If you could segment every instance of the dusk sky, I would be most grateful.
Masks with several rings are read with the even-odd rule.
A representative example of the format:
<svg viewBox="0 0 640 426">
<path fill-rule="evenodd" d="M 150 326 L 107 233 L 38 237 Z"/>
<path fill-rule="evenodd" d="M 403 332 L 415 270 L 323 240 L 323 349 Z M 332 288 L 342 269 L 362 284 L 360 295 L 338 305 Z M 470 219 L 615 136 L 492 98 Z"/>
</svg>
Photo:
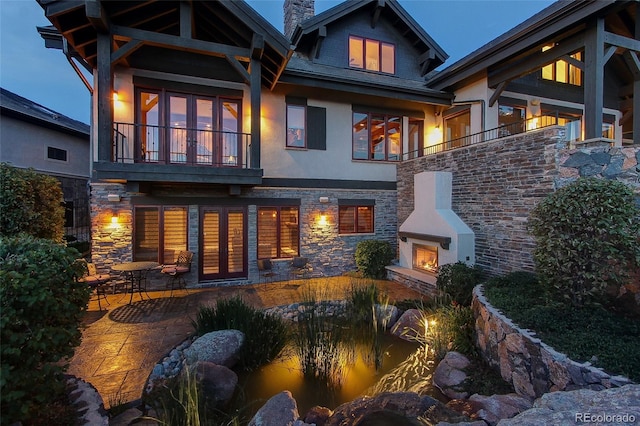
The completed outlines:
<svg viewBox="0 0 640 426">
<path fill-rule="evenodd" d="M 0 86 L 8 90 L 48 108 L 88 124 L 90 120 L 90 97 L 89 92 L 66 59 L 61 51 L 44 48 L 44 42 L 37 32 L 36 27 L 50 25 L 36 0 L 0 0 Z M 547 0 L 400 0 L 400 3 L 450 57 L 441 69 L 450 65 L 522 22 L 554 2 Z M 249 4 L 279 30 L 283 31 L 282 0 L 248 0 Z M 342 2 L 334 0 L 315 0 L 316 14 Z"/>
</svg>

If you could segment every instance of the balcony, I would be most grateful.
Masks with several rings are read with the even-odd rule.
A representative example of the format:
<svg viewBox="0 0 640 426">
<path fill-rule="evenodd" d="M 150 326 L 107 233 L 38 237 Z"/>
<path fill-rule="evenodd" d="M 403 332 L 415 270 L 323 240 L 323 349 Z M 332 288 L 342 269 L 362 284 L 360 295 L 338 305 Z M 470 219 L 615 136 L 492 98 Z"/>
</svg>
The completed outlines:
<svg viewBox="0 0 640 426">
<path fill-rule="evenodd" d="M 408 152 L 403 154 L 403 161 L 439 153 L 480 143 L 541 129 L 542 128 L 557 125 L 563 125 L 567 127 L 569 138 L 575 138 L 580 130 L 580 119 L 570 120 L 560 117 L 556 114 L 549 114 L 515 122 L 492 129 L 443 142 L 438 144 L 427 146 L 422 149 Z"/>
<path fill-rule="evenodd" d="M 262 181 L 262 169 L 252 169 L 250 155 L 251 135 L 246 133 L 204 129 L 197 129 L 114 122 L 110 163 L 99 162 L 93 164 L 96 178 L 103 180 L 149 182 L 201 183 L 214 184 L 247 185 L 259 185 Z"/>
</svg>

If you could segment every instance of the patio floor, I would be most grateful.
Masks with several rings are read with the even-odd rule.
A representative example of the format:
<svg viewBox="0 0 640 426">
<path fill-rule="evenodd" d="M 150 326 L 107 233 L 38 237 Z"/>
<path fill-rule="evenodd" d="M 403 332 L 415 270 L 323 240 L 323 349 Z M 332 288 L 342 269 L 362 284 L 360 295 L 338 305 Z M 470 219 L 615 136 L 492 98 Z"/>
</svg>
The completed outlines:
<svg viewBox="0 0 640 426">
<path fill-rule="evenodd" d="M 203 289 L 175 290 L 171 298 L 168 290 L 148 291 L 149 299 L 142 300 L 138 294 L 134 294 L 133 303 L 128 305 L 130 294 L 107 294 L 108 305 L 102 300 L 102 312 L 94 296 L 91 300 L 85 318 L 82 342 L 71 361 L 68 372 L 92 384 L 102 396 L 106 408 L 116 404 L 129 403 L 140 399 L 147 378 L 154 366 L 176 346 L 193 333 L 191 322 L 200 306 L 215 305 L 216 300 L 238 295 L 251 305 L 260 308 L 284 305 L 304 300 L 304 295 L 311 291 L 319 299 L 342 299 L 352 287 L 355 278 L 345 277 L 325 277 L 300 280 L 236 286 L 222 286 Z M 379 289 L 389 297 L 390 303 L 406 299 L 423 299 L 423 295 L 400 284 L 388 281 L 376 281 Z"/>
</svg>

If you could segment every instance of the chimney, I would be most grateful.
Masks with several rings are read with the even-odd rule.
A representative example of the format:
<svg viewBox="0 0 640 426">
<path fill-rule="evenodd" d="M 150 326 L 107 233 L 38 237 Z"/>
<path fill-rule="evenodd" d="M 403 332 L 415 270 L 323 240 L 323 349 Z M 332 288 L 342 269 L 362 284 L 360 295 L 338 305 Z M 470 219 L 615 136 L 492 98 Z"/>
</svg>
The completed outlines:
<svg viewBox="0 0 640 426">
<path fill-rule="evenodd" d="M 297 25 L 310 18 L 315 15 L 314 0 L 284 0 L 284 4 L 283 8 L 284 12 L 284 35 L 290 40 Z"/>
</svg>

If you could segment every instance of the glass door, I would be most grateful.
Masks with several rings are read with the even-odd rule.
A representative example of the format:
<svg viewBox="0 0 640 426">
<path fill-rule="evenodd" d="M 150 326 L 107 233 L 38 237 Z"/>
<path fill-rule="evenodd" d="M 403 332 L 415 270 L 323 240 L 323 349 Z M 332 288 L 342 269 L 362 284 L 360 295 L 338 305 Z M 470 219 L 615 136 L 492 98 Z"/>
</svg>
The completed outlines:
<svg viewBox="0 0 640 426">
<path fill-rule="evenodd" d="M 204 280 L 247 277 L 246 217 L 246 210 L 241 207 L 202 207 L 201 212 L 201 224 L 200 253 L 201 257 L 200 278 Z"/>
<path fill-rule="evenodd" d="M 220 100 L 221 116 L 221 149 L 219 161 L 222 166 L 238 166 L 243 160 L 239 157 L 242 153 L 239 146 L 238 133 L 240 129 L 239 114 L 239 102 L 227 100 Z"/>
</svg>

